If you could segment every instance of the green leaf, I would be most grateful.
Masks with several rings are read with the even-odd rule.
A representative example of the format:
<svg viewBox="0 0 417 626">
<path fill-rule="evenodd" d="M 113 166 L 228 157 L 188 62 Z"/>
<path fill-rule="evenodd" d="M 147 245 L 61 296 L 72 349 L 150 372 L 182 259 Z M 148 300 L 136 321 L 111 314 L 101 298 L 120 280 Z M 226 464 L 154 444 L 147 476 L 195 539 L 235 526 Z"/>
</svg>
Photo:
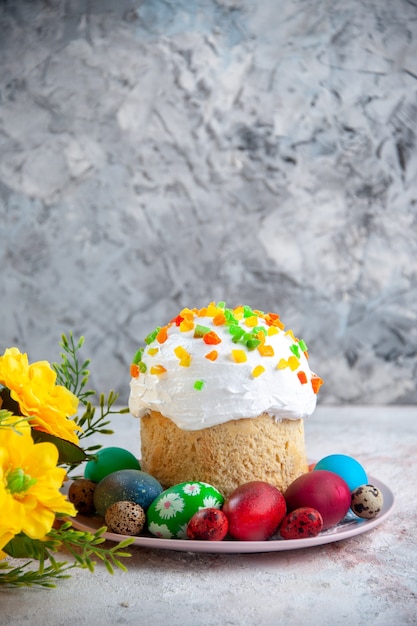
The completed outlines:
<svg viewBox="0 0 417 626">
<path fill-rule="evenodd" d="M 35 443 L 48 442 L 52 443 L 57 447 L 59 454 L 58 464 L 78 464 L 88 459 L 88 456 L 82 448 L 73 443 L 55 436 L 49 433 L 46 433 L 38 430 L 32 429 L 32 436 Z"/>
<path fill-rule="evenodd" d="M 32 545 L 27 541 L 27 537 L 23 535 L 17 535 L 9 541 L 3 549 L 8 555 L 14 558 L 35 558 L 34 550 Z"/>
</svg>

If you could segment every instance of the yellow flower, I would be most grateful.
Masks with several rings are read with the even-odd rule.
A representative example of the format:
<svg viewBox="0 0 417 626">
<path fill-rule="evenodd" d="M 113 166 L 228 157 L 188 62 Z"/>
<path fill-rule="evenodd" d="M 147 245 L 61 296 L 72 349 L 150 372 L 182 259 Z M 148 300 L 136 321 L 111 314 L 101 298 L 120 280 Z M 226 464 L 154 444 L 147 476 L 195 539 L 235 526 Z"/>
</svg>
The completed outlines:
<svg viewBox="0 0 417 626">
<path fill-rule="evenodd" d="M 11 398 L 18 403 L 22 415 L 29 417 L 31 426 L 41 431 L 46 432 L 74 443 L 78 443 L 78 437 L 75 431 L 80 429 L 69 417 L 76 414 L 78 407 L 78 398 L 65 387 L 60 385 L 56 385 L 56 374 L 47 361 L 40 361 L 29 364 L 27 354 L 22 354 L 17 348 L 13 347 L 5 350 L 4 356 L 0 356 L 0 384 L 8 388 L 11 393 Z"/>
<path fill-rule="evenodd" d="M 23 533 L 31 539 L 43 539 L 52 527 L 56 514 L 67 514 L 72 516 L 76 514 L 74 507 L 60 492 L 66 471 L 56 466 L 58 461 L 58 450 L 52 443 L 35 444 L 31 436 L 31 430 L 28 422 L 23 422 L 13 428 L 7 425 L 7 421 L 2 421 L 0 431 L 0 558 L 5 556 L 2 549 L 16 534 Z"/>
</svg>

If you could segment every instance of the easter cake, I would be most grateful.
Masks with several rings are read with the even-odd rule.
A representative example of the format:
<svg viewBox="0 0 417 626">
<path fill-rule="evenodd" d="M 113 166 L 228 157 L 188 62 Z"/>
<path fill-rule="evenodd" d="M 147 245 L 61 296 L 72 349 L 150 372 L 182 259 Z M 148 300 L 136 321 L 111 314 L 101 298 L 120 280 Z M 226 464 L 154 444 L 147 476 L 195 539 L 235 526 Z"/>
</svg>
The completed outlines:
<svg viewBox="0 0 417 626">
<path fill-rule="evenodd" d="M 285 328 L 278 315 L 242 306 L 230 309 L 223 303 L 212 303 L 201 309 L 184 309 L 166 325 L 158 327 L 145 338 L 145 345 L 136 352 L 131 368 L 129 407 L 133 416 L 140 418 L 141 452 L 141 468 L 153 476 L 166 488 L 186 481 L 203 481 L 215 487 L 226 497 L 238 486 L 252 480 L 261 480 L 275 485 L 282 491 L 308 469 L 304 436 L 304 419 L 313 413 L 322 380 L 310 370 L 306 344 Z"/>
</svg>

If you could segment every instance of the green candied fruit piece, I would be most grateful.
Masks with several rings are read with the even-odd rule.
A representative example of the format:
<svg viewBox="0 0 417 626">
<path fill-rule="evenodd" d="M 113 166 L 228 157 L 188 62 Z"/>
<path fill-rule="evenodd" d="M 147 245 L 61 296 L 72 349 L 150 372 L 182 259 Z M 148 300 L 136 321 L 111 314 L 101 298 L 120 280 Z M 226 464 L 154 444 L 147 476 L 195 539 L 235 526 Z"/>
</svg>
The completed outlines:
<svg viewBox="0 0 417 626">
<path fill-rule="evenodd" d="M 255 313 L 254 313 L 252 308 L 246 305 L 243 308 L 243 317 L 246 318 L 250 317 L 255 316 Z"/>
<path fill-rule="evenodd" d="M 246 344 L 248 350 L 252 351 L 256 349 L 261 343 L 261 341 L 255 337 L 251 336 L 251 337 L 247 339 Z"/>
<path fill-rule="evenodd" d="M 300 358 L 300 353 L 299 348 L 297 344 L 292 344 L 290 347 L 291 352 L 298 358 Z"/>
<path fill-rule="evenodd" d="M 258 335 L 260 332 L 264 333 L 265 336 L 266 334 L 266 328 L 263 326 L 258 326 L 253 328 L 252 332 L 254 335 Z"/>
<path fill-rule="evenodd" d="M 196 380 L 194 384 L 194 389 L 201 391 L 205 384 L 203 380 Z"/>
<path fill-rule="evenodd" d="M 234 315 L 232 310 L 227 308 L 224 310 L 224 314 L 226 319 L 226 323 L 229 325 L 238 325 L 238 321 Z"/>
<path fill-rule="evenodd" d="M 232 335 L 232 340 L 234 343 L 238 343 L 245 334 L 245 330 L 239 326 L 235 325 L 233 325 L 229 327 L 230 334 Z"/>
<path fill-rule="evenodd" d="M 210 328 L 202 325 L 199 325 L 197 324 L 194 331 L 194 338 L 200 338 L 204 337 L 204 335 L 210 332 Z"/>
<path fill-rule="evenodd" d="M 143 348 L 140 348 L 135 354 L 132 363 L 134 364 L 138 364 L 142 359 L 143 352 Z"/>
<path fill-rule="evenodd" d="M 139 370 L 141 373 L 145 373 L 147 371 L 147 367 L 145 363 L 142 361 L 141 360 L 138 364 Z"/>
<path fill-rule="evenodd" d="M 225 309 L 226 305 L 226 302 L 222 301 L 221 301 L 217 303 L 217 307 L 220 308 Z"/>
<path fill-rule="evenodd" d="M 300 339 L 298 343 L 299 346 L 302 352 L 306 352 L 308 349 L 306 343 L 305 344 L 304 340 Z"/>
<path fill-rule="evenodd" d="M 152 343 L 155 339 L 160 329 L 159 325 L 155 330 L 150 333 L 145 339 L 145 343 L 148 345 Z"/>
</svg>

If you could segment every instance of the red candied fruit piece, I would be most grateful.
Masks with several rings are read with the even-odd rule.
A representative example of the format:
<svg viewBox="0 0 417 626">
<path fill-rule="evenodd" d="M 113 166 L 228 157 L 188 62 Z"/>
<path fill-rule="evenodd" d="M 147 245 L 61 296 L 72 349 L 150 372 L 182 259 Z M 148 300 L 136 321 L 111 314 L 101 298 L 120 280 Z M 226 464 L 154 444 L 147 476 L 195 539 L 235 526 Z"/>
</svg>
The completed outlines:
<svg viewBox="0 0 417 626">
<path fill-rule="evenodd" d="M 313 373 L 311 379 L 311 383 L 313 390 L 315 394 L 318 394 L 318 392 L 323 383 L 323 381 L 320 377 Z"/>
<path fill-rule="evenodd" d="M 307 382 L 307 377 L 304 371 L 299 371 L 297 375 L 299 379 L 301 384 L 306 384 Z"/>
<path fill-rule="evenodd" d="M 203 338 L 203 341 L 208 345 L 214 345 L 218 344 L 222 341 L 221 340 L 217 334 L 213 331 L 210 332 L 205 334 Z"/>
</svg>

